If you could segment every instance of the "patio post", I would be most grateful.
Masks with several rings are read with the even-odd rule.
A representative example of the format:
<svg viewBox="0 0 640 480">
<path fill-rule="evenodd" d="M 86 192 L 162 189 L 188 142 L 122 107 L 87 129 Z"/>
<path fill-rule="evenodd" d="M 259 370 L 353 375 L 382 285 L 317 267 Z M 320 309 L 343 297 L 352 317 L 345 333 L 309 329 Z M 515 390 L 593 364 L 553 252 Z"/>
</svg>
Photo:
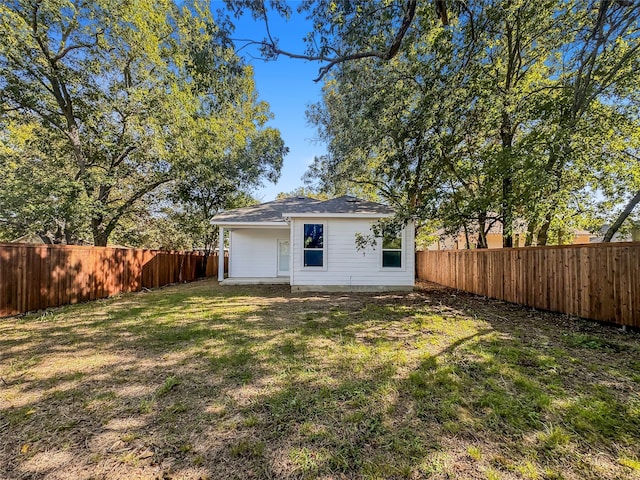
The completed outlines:
<svg viewBox="0 0 640 480">
<path fill-rule="evenodd" d="M 219 228 L 219 240 L 218 263 L 218 274 L 217 278 L 219 282 L 224 281 L 224 260 L 225 262 L 224 253 L 224 229 L 221 225 Z"/>
</svg>

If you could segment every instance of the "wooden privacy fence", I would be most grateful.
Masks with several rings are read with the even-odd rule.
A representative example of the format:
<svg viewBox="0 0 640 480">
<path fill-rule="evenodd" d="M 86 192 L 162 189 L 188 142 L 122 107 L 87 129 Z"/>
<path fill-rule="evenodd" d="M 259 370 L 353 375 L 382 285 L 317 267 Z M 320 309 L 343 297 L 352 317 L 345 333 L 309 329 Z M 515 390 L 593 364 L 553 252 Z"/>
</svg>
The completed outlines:
<svg viewBox="0 0 640 480">
<path fill-rule="evenodd" d="M 172 283 L 192 281 L 200 277 L 217 276 L 218 255 L 210 255 L 206 264 L 203 253 L 101 247 L 0 244 L 0 317 L 56 306 L 108 297 L 115 294 L 162 286 Z"/>
<path fill-rule="evenodd" d="M 416 265 L 418 278 L 481 295 L 542 309 L 640 328 L 640 242 L 628 243 L 602 243 L 598 244 L 485 250 L 430 251 L 417 252 Z"/>
</svg>

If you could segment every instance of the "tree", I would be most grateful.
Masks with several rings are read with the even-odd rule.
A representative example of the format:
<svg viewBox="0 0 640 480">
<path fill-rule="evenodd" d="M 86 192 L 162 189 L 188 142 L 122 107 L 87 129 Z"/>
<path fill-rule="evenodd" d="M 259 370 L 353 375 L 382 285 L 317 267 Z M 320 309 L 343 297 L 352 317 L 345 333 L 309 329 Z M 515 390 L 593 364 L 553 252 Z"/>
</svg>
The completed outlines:
<svg viewBox="0 0 640 480">
<path fill-rule="evenodd" d="M 535 36 L 541 49 L 545 45 L 538 31 L 545 32 L 544 25 L 535 22 L 529 10 L 518 12 L 482 4 L 468 11 L 464 26 L 457 31 L 438 29 L 436 17 L 423 18 L 422 29 L 417 28 L 406 37 L 414 43 L 405 48 L 398 57 L 387 63 L 342 64 L 326 86 L 324 104 L 313 109 L 309 118 L 320 127 L 322 137 L 328 141 L 331 158 L 316 162 L 314 176 L 323 178 L 325 184 L 336 180 L 321 177 L 333 171 L 333 176 L 359 183 L 370 182 L 386 197 L 410 215 L 428 218 L 437 213 L 454 229 L 464 228 L 473 219 L 482 224 L 480 239 L 493 221 L 487 213 L 499 211 L 500 203 L 496 203 L 496 191 L 507 170 L 518 170 L 513 161 L 514 136 L 522 121 L 514 119 L 517 109 L 509 106 L 514 101 L 514 91 L 522 92 L 524 83 L 533 84 L 527 77 L 530 66 L 526 61 L 519 63 L 520 71 L 516 71 L 516 62 L 508 58 L 518 55 L 526 60 L 525 55 L 503 48 L 501 42 L 508 46 L 501 29 L 503 22 L 519 23 L 521 17 L 528 17 L 528 36 Z M 512 43 L 522 43 L 523 32 L 518 31 L 518 40 Z M 492 57 L 492 63 L 487 62 L 487 51 Z M 344 162 L 349 156 L 353 162 Z"/>
<path fill-rule="evenodd" d="M 305 197 L 312 198 L 323 201 L 330 198 L 327 193 L 318 191 L 314 189 L 302 187 L 299 187 L 294 190 L 290 192 L 279 192 L 275 199 L 281 199 L 295 197 Z"/>
<path fill-rule="evenodd" d="M 85 1 L 33 2 L 14 0 L 0 6 L 0 34 L 6 41 L 0 47 L 0 96 L 4 121 L 19 125 L 26 118 L 35 118 L 50 136 L 62 140 L 56 155 L 64 160 L 69 180 L 82 186 L 73 200 L 83 207 L 95 245 L 105 245 L 116 228 L 152 192 L 162 185 L 184 180 L 203 155 L 218 155 L 228 161 L 242 157 L 244 164 L 255 172 L 247 177 L 253 182 L 277 178 L 284 152 L 277 132 L 262 129 L 269 117 L 268 105 L 257 101 L 250 68 L 244 67 L 232 50 L 225 31 L 216 25 L 204 4 L 190 3 L 179 6 L 168 0 L 158 2 L 147 0 L 132 2 Z M 274 142 L 274 156 L 248 158 L 239 153 L 250 151 L 254 142 Z M 218 174 L 227 168 L 218 162 Z M 272 148 L 264 145 L 262 151 Z"/>
<path fill-rule="evenodd" d="M 194 165 L 188 170 L 188 174 L 177 181 L 170 197 L 177 207 L 173 216 L 191 236 L 197 246 L 204 249 L 206 257 L 214 249 L 217 241 L 217 231 L 212 226 L 212 218 L 222 210 L 250 205 L 257 203 L 247 192 L 253 186 L 260 182 L 263 177 L 275 180 L 279 171 L 282 157 L 287 151 L 276 130 L 265 129 L 249 139 L 243 150 L 236 151 L 230 156 L 204 154 L 198 165 Z M 257 164 L 255 159 L 260 159 L 263 164 Z M 271 166 L 271 170 L 260 170 Z"/>
<path fill-rule="evenodd" d="M 624 222 L 629 216 L 635 207 L 640 201 L 640 191 L 638 191 L 629 201 L 619 216 L 613 224 L 608 228 L 603 240 L 605 242 L 610 242 L 615 234 L 620 228 Z"/>
<path fill-rule="evenodd" d="M 405 213 L 425 218 L 436 215 L 451 229 L 478 229 L 479 246 L 485 246 L 483 235 L 495 221 L 504 224 L 504 246 L 512 245 L 511 231 L 517 217 L 528 225 L 527 243 L 544 244 L 570 226 L 577 226 L 593 216 L 593 194 L 604 187 L 597 182 L 614 176 L 604 166 L 604 157 L 625 171 L 624 155 L 608 132 L 621 115 L 610 106 L 627 104 L 637 88 L 634 76 L 638 61 L 640 7 L 632 2 L 604 0 L 547 1 L 535 3 L 516 0 L 480 0 L 472 2 L 448 2 L 448 8 L 438 8 L 446 2 L 357 2 L 305 1 L 299 7 L 313 19 L 315 28 L 306 38 L 307 50 L 300 55 L 281 50 L 268 28 L 267 10 L 263 2 L 248 0 L 238 4 L 254 6 L 255 16 L 267 22 L 267 38 L 258 42 L 267 58 L 285 55 L 324 62 L 319 75 L 326 82 L 323 103 L 310 110 L 310 118 L 329 145 L 329 155 L 316 160 L 307 177 L 330 191 L 354 189 L 385 197 Z M 626 114 L 625 121 L 637 122 L 637 118 Z"/>
<path fill-rule="evenodd" d="M 297 7 L 298 13 L 304 13 L 314 21 L 315 29 L 307 34 L 305 39 L 306 49 L 304 53 L 286 51 L 280 48 L 277 38 L 273 37 L 269 28 L 268 9 L 264 0 L 226 0 L 227 7 L 238 17 L 250 10 L 254 19 L 263 20 L 268 35 L 262 40 L 249 39 L 241 41 L 246 45 L 258 46 L 265 59 L 276 59 L 281 56 L 323 63 L 319 70 L 319 74 L 315 81 L 320 81 L 335 67 L 354 60 L 373 59 L 388 61 L 397 55 L 414 20 L 419 6 L 418 0 L 409 0 L 392 2 L 374 1 L 338 2 L 331 0 L 305 0 Z M 284 0 L 270 0 L 269 5 L 273 11 L 288 18 L 292 12 L 290 5 Z M 444 25 L 448 24 L 447 9 L 445 0 L 433 0 L 433 9 Z"/>
<path fill-rule="evenodd" d="M 27 234 L 45 233 L 53 234 L 55 242 L 73 244 L 90 238 L 90 233 L 85 227 L 84 217 L 86 205 L 76 200 L 82 190 L 82 185 L 73 179 L 73 174 L 60 152 L 64 150 L 62 141 L 36 121 L 29 122 L 25 119 L 21 124 L 12 123 L 4 126 L 0 135 L 0 217 L 0 241 L 10 241 Z"/>
<path fill-rule="evenodd" d="M 537 210 L 541 215 L 530 223 L 530 229 L 538 227 L 538 244 L 546 245 L 549 230 L 552 226 L 559 206 L 564 205 L 568 190 L 580 190 L 569 182 L 569 188 L 565 187 L 566 179 L 585 156 L 593 163 L 593 157 L 582 149 L 585 144 L 583 132 L 588 132 L 591 140 L 606 137 L 614 124 L 612 120 L 621 118 L 611 106 L 627 104 L 629 95 L 634 95 L 637 89 L 636 72 L 640 64 L 640 6 L 622 1 L 601 0 L 596 2 L 574 2 L 566 6 L 576 26 L 570 38 L 558 52 L 558 57 L 563 62 L 557 69 L 556 89 L 545 104 L 544 121 L 537 127 L 545 130 L 546 144 L 544 165 L 539 171 L 539 179 L 544 179 L 544 184 L 538 188 L 540 203 L 544 208 Z M 602 111 L 609 120 L 602 123 Z M 598 145 L 595 152 L 607 147 Z M 597 132 L 593 127 L 598 125 L 601 129 Z M 622 154 L 618 148 L 618 157 Z"/>
</svg>

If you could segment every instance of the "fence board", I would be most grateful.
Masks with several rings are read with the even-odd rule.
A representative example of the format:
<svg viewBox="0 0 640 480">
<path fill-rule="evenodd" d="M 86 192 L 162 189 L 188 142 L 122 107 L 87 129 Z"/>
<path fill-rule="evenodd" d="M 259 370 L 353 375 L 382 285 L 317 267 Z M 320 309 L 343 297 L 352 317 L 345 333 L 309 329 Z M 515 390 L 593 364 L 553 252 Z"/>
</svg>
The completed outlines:
<svg viewBox="0 0 640 480">
<path fill-rule="evenodd" d="M 418 278 L 477 294 L 533 307 L 639 328 L 640 324 L 640 242 L 597 244 L 486 250 L 432 251 L 421 251 L 416 253 L 416 268 Z"/>
<path fill-rule="evenodd" d="M 213 254 L 206 258 L 200 252 L 170 252 L 153 250 L 100 247 L 5 244 L 0 243 L 0 316 L 7 316 L 50 307 L 108 297 L 115 294 L 140 290 L 144 287 L 153 288 L 172 283 L 194 281 L 200 276 L 217 277 L 218 263 L 217 255 Z M 228 267 L 228 258 L 225 257 L 225 272 Z"/>
</svg>

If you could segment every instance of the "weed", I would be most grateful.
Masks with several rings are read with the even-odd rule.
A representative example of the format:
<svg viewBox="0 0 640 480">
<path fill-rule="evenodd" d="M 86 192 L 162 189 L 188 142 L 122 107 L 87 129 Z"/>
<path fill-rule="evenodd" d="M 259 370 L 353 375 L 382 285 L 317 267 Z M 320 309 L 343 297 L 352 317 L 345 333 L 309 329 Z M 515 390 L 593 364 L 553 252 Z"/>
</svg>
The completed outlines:
<svg viewBox="0 0 640 480">
<path fill-rule="evenodd" d="M 265 446 L 264 442 L 252 439 L 244 438 L 231 445 L 230 450 L 231 455 L 235 457 L 248 458 L 259 458 L 263 456 L 264 452 Z"/>
<path fill-rule="evenodd" d="M 244 426 L 247 427 L 253 427 L 259 424 L 259 418 L 257 415 L 251 414 L 245 418 L 243 422 Z"/>
<path fill-rule="evenodd" d="M 20 373 L 25 371 L 37 365 L 41 361 L 39 357 L 34 355 L 29 357 L 22 360 L 9 360 L 9 373 Z"/>
<path fill-rule="evenodd" d="M 637 458 L 621 457 L 618 459 L 618 463 L 619 463 L 624 466 L 636 471 L 640 471 L 640 462 Z"/>
<path fill-rule="evenodd" d="M 565 343 L 570 347 L 586 348 L 596 350 L 600 350 L 618 352 L 628 348 L 624 345 L 610 341 L 604 338 L 582 333 L 568 333 L 564 335 Z"/>
<path fill-rule="evenodd" d="M 637 433 L 638 423 L 624 417 L 626 406 L 619 403 L 617 399 L 606 391 L 594 389 L 594 393 L 588 395 L 584 394 L 577 398 L 569 404 L 566 413 L 566 422 L 577 432 L 589 439 L 594 440 L 604 437 L 615 438 L 627 432 Z"/>
<path fill-rule="evenodd" d="M 479 448 L 475 446 L 470 446 L 467 448 L 467 452 L 471 458 L 477 461 L 481 460 L 482 456 L 481 452 Z"/>
<path fill-rule="evenodd" d="M 486 470 L 487 480 L 499 480 L 502 478 L 498 471 L 491 469 Z"/>
<path fill-rule="evenodd" d="M 148 414 L 152 412 L 155 404 L 155 399 L 141 399 L 139 405 L 139 413 L 144 414 Z"/>
<path fill-rule="evenodd" d="M 348 472 L 354 467 L 359 468 L 362 464 L 363 460 L 360 449 L 354 445 L 349 443 L 342 443 L 333 448 L 332 452 L 327 460 L 327 463 L 331 471 Z"/>
<path fill-rule="evenodd" d="M 562 474 L 550 468 L 546 468 L 544 471 L 543 478 L 545 480 L 564 480 L 564 478 Z"/>
<path fill-rule="evenodd" d="M 138 466 L 139 460 L 137 456 L 136 456 L 134 452 L 128 452 L 120 457 L 119 459 L 121 463 L 136 467 Z"/>
<path fill-rule="evenodd" d="M 556 426 L 546 427 L 545 431 L 539 434 L 539 439 L 542 445 L 545 449 L 552 450 L 557 449 L 557 448 L 568 444 L 571 440 L 571 435 L 565 431 L 562 427 Z"/>
<path fill-rule="evenodd" d="M 120 437 L 120 440 L 124 443 L 130 443 L 139 438 L 139 434 L 132 432 L 127 432 Z"/>
<path fill-rule="evenodd" d="M 161 397 L 167 394 L 177 386 L 181 383 L 175 376 L 171 376 L 166 379 L 163 384 L 156 393 L 156 397 Z"/>
<path fill-rule="evenodd" d="M 441 474 L 446 472 L 448 464 L 450 460 L 449 454 L 445 452 L 436 452 L 429 456 L 427 460 L 420 465 L 419 468 L 421 472 L 428 476 L 433 475 Z"/>
<path fill-rule="evenodd" d="M 246 370 L 242 370 L 232 371 L 228 373 L 227 378 L 239 384 L 248 384 L 253 378 L 253 372 L 248 369 Z"/>
<path fill-rule="evenodd" d="M 318 470 L 318 461 L 322 461 L 322 456 L 316 451 L 304 447 L 302 448 L 295 448 L 289 451 L 289 458 L 296 467 L 305 472 L 314 472 Z"/>
<path fill-rule="evenodd" d="M 539 478 L 538 470 L 532 462 L 528 461 L 523 464 L 518 466 L 517 466 L 516 470 L 525 478 L 529 479 L 534 480 Z"/>
<path fill-rule="evenodd" d="M 186 412 L 189 410 L 189 406 L 185 403 L 184 402 L 178 401 L 166 407 L 165 411 L 171 414 L 178 414 Z"/>
</svg>

